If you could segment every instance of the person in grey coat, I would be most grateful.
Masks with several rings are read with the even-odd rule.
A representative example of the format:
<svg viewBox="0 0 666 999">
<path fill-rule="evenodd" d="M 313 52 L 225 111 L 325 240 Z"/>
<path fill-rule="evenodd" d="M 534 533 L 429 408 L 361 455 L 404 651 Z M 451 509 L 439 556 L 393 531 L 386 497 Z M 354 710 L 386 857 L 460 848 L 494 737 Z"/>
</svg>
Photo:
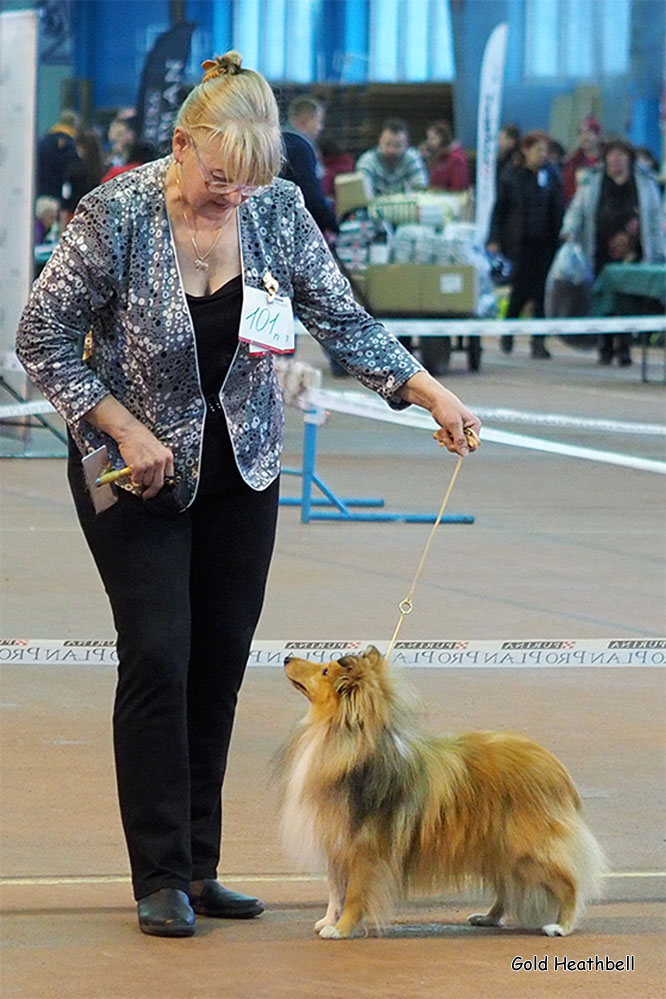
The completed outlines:
<svg viewBox="0 0 666 999">
<path fill-rule="evenodd" d="M 309 331 L 347 371 L 398 409 L 415 402 L 432 412 L 440 442 L 461 456 L 470 450 L 464 430 L 479 431 L 480 421 L 355 302 L 295 184 L 277 178 L 282 156 L 278 109 L 269 84 L 232 52 L 203 64 L 207 74 L 185 101 L 176 120 L 171 155 L 125 173 L 85 196 L 33 290 L 20 322 L 16 352 L 35 383 L 66 420 L 71 438 L 68 476 L 79 520 L 108 594 L 117 631 L 118 677 L 113 722 L 116 775 L 140 931 L 157 936 L 186 937 L 195 931 L 195 915 L 248 919 L 264 909 L 259 899 L 228 890 L 217 880 L 221 826 L 221 792 L 237 698 L 262 604 L 275 535 L 284 406 L 267 335 L 258 350 L 252 340 L 274 315 L 292 308 Z M 106 444 L 113 469 L 129 468 L 131 475 L 119 480 L 116 503 L 97 516 L 85 487 L 80 458 Z"/>
<path fill-rule="evenodd" d="M 627 140 L 618 137 L 607 140 L 604 152 L 603 164 L 587 173 L 565 214 L 560 235 L 581 245 L 595 276 L 609 263 L 659 262 L 664 260 L 664 213 L 660 189 L 653 175 L 636 161 L 633 146 Z M 600 337 L 600 363 L 610 364 L 615 356 L 622 367 L 631 364 L 630 334 L 605 334 Z M 626 295 L 625 314 L 632 314 L 639 305 Z"/>
</svg>

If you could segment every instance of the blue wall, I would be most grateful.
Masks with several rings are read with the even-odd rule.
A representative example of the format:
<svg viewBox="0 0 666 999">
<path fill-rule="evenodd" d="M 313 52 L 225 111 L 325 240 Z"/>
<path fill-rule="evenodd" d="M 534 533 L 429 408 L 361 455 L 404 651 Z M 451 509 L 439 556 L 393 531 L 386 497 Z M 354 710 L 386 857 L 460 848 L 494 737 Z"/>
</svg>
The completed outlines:
<svg viewBox="0 0 666 999">
<path fill-rule="evenodd" d="M 151 37 L 168 29 L 170 21 L 168 0 L 113 0 L 109 2 L 79 0 L 72 5 L 75 40 L 74 72 L 77 77 L 91 81 L 94 108 L 103 108 L 134 105 L 136 99 L 141 68 L 146 54 L 152 46 Z"/>
<path fill-rule="evenodd" d="M 525 0 L 449 0 L 452 19 L 457 77 L 453 85 L 456 130 L 465 147 L 475 146 L 479 75 L 485 42 L 498 22 L 508 21 L 509 34 L 502 121 L 514 121 L 523 129 L 548 126 L 552 99 L 580 83 L 597 82 L 601 86 L 606 130 L 627 133 L 638 145 L 648 145 L 660 160 L 664 153 L 659 121 L 666 10 L 663 0 L 635 0 L 632 4 L 632 79 L 551 81 L 526 84 L 523 79 Z M 71 75 L 91 81 L 94 109 L 101 110 L 135 103 L 142 63 L 157 35 L 170 27 L 170 5 L 168 0 L 74 0 L 70 5 L 74 37 Z M 314 31 L 317 62 L 329 79 L 339 77 L 339 66 L 334 65 L 334 53 L 367 50 L 370 21 L 366 0 L 318 0 L 319 15 Z M 193 40 L 191 78 L 195 80 L 201 60 L 216 51 L 233 46 L 233 0 L 185 0 L 185 17 L 197 25 Z M 364 67 L 360 61 L 346 78 L 348 82 L 362 82 Z M 346 19 L 340 14 L 344 2 L 351 13 Z M 4 2 L 3 9 L 11 8 L 11 2 Z"/>
<path fill-rule="evenodd" d="M 502 121 L 515 123 L 523 130 L 548 127 L 552 101 L 557 96 L 574 90 L 577 84 L 595 83 L 601 90 L 605 130 L 628 135 L 636 145 L 647 145 L 661 162 L 663 154 L 663 141 L 659 121 L 666 26 L 666 5 L 660 0 L 635 0 L 632 5 L 631 77 L 527 83 L 523 81 L 523 57 L 525 38 L 524 0 L 493 0 L 489 2 L 457 2 L 453 0 L 452 8 L 457 74 L 454 95 L 454 104 L 458 136 L 465 147 L 474 147 L 476 142 L 476 118 L 479 90 L 479 76 L 485 43 L 496 26 L 506 20 L 509 26 L 502 111 Z"/>
</svg>

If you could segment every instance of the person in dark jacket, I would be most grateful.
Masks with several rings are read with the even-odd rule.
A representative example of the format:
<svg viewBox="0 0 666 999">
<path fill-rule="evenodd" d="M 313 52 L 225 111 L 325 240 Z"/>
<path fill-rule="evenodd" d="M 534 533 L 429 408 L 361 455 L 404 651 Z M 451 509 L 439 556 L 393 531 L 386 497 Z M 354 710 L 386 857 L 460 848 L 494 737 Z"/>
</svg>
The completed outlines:
<svg viewBox="0 0 666 999">
<path fill-rule="evenodd" d="M 331 243 L 338 231 L 337 217 L 331 203 L 324 193 L 322 184 L 325 169 L 319 158 L 316 142 L 324 126 L 325 112 L 323 104 L 316 98 L 310 95 L 301 95 L 291 100 L 288 110 L 288 126 L 282 129 L 282 137 L 285 153 L 285 159 L 281 172 L 282 177 L 293 182 L 301 189 L 306 207 L 324 236 Z M 344 368 L 331 356 L 328 361 L 331 372 L 335 377 L 343 377 L 346 373 Z"/>
<path fill-rule="evenodd" d="M 75 139 L 77 158 L 69 163 L 64 173 L 61 197 L 64 216 L 63 225 L 67 224 L 71 218 L 81 198 L 100 184 L 104 168 L 102 148 L 97 134 L 91 130 L 83 130 L 78 133 Z"/>
<path fill-rule="evenodd" d="M 520 147 L 522 163 L 508 165 L 501 175 L 497 197 L 491 220 L 488 248 L 491 252 L 500 252 L 512 261 L 512 288 L 506 318 L 518 318 L 525 305 L 532 301 L 534 318 L 544 318 L 544 299 L 546 278 L 558 245 L 558 239 L 563 216 L 563 200 L 562 187 L 556 172 L 547 161 L 548 137 L 545 132 L 535 130 L 527 133 L 521 139 Z M 531 353 L 534 358 L 550 358 L 543 336 L 532 336 L 531 341 Z M 501 348 L 508 353 L 513 349 L 513 339 L 510 335 L 501 338 Z"/>
<path fill-rule="evenodd" d="M 514 124 L 507 124 L 502 127 L 499 133 L 498 140 L 498 148 L 496 164 L 496 188 L 499 188 L 499 180 L 504 169 L 515 160 L 520 158 L 519 146 L 520 142 L 520 129 Z"/>
<path fill-rule="evenodd" d="M 293 181 L 302 191 L 306 207 L 323 233 L 334 234 L 339 230 L 334 210 L 324 195 L 322 186 L 323 168 L 320 163 L 315 143 L 323 128 L 325 114 L 323 104 L 317 99 L 307 94 L 292 99 L 288 111 L 288 125 L 282 132 L 286 160 L 280 175 L 286 179 Z"/>
<path fill-rule="evenodd" d="M 47 195 L 61 200 L 63 181 L 67 170 L 78 158 L 75 141 L 79 118 L 75 111 L 64 109 L 58 120 L 40 141 L 37 150 L 37 196 Z"/>
</svg>

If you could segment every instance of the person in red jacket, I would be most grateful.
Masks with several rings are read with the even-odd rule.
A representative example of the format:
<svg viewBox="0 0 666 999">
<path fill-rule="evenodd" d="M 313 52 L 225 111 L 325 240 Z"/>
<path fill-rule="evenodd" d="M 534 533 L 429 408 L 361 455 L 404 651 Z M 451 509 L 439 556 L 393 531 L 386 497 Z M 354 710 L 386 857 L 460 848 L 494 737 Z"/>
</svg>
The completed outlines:
<svg viewBox="0 0 666 999">
<path fill-rule="evenodd" d="M 603 151 L 603 144 L 601 140 L 602 127 L 598 119 L 592 115 L 588 115 L 581 122 L 579 128 L 579 139 L 577 147 L 564 162 L 562 180 L 565 204 L 569 203 L 573 198 L 579 181 L 584 173 L 601 162 Z"/>
<path fill-rule="evenodd" d="M 469 164 L 465 153 L 460 143 L 454 140 L 451 128 L 448 122 L 440 120 L 431 123 L 428 127 L 425 140 L 420 150 L 429 171 L 429 187 L 449 191 L 463 191 L 469 187 Z"/>
</svg>

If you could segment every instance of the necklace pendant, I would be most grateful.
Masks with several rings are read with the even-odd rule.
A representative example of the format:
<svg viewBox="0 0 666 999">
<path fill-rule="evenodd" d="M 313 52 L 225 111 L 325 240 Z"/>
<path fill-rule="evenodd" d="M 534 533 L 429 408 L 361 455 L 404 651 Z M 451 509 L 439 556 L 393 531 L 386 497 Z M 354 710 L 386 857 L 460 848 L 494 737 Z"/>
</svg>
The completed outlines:
<svg viewBox="0 0 666 999">
<path fill-rule="evenodd" d="M 195 269 L 202 271 L 209 271 L 209 264 L 204 260 L 197 256 L 194 261 Z"/>
</svg>

